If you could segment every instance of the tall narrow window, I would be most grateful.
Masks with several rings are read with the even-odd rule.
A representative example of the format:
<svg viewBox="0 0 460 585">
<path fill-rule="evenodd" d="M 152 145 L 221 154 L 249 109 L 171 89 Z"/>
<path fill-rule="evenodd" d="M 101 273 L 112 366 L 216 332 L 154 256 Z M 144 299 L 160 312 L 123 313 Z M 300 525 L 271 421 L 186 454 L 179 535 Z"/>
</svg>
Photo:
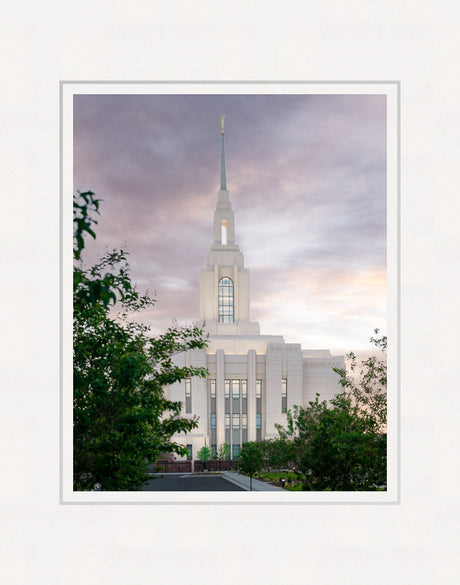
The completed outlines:
<svg viewBox="0 0 460 585">
<path fill-rule="evenodd" d="M 262 380 L 256 380 L 256 397 L 257 399 L 261 399 L 262 395 Z"/>
<path fill-rule="evenodd" d="M 247 379 L 224 379 L 224 412 L 225 442 L 231 445 L 241 445 L 248 440 L 248 411 L 247 407 L 248 395 L 248 383 Z M 213 429 L 211 429 L 211 440 L 212 438 Z"/>
<path fill-rule="evenodd" d="M 210 399 L 209 403 L 210 409 L 210 437 L 211 445 L 217 441 L 216 424 L 216 380 L 211 378 L 210 383 Z"/>
<path fill-rule="evenodd" d="M 232 280 L 228 277 L 224 277 L 219 280 L 218 289 L 218 321 L 223 323 L 228 322 L 234 322 L 234 285 Z"/>
<path fill-rule="evenodd" d="M 230 385 L 231 381 L 229 380 L 225 380 L 224 394 L 225 398 L 225 413 L 227 413 L 227 414 L 231 412 L 230 397 Z"/>
<path fill-rule="evenodd" d="M 247 407 L 247 380 L 242 380 L 241 383 L 241 396 L 242 398 L 241 403 L 241 407 L 242 413 L 246 413 L 248 412 Z"/>
<path fill-rule="evenodd" d="M 282 413 L 287 411 L 287 380 L 288 379 L 284 378 L 281 381 L 281 409 Z"/>
<path fill-rule="evenodd" d="M 191 413 L 192 411 L 192 407 L 191 386 L 191 381 L 188 377 L 186 380 L 185 378 L 185 412 L 187 413 Z"/>
<path fill-rule="evenodd" d="M 212 398 L 216 398 L 216 381 L 215 379 L 211 379 L 210 382 L 210 397 Z"/>
<path fill-rule="evenodd" d="M 240 381 L 238 380 L 233 380 L 232 383 L 232 413 L 239 413 L 240 411 Z"/>
<path fill-rule="evenodd" d="M 262 380 L 258 379 L 260 380 L 256 380 L 256 441 L 262 441 Z"/>
<path fill-rule="evenodd" d="M 222 220 L 221 225 L 221 241 L 222 245 L 227 245 L 228 240 L 227 229 L 228 225 L 226 220 Z"/>
</svg>

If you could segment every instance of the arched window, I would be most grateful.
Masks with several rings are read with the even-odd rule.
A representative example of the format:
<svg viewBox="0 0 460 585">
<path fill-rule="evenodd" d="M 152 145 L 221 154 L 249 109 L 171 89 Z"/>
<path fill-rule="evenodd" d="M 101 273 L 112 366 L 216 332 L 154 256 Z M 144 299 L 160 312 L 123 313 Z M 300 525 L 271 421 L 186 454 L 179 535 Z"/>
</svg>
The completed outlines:
<svg viewBox="0 0 460 585">
<path fill-rule="evenodd" d="M 232 280 L 226 276 L 220 279 L 218 286 L 218 322 L 234 322 L 234 285 Z"/>
</svg>

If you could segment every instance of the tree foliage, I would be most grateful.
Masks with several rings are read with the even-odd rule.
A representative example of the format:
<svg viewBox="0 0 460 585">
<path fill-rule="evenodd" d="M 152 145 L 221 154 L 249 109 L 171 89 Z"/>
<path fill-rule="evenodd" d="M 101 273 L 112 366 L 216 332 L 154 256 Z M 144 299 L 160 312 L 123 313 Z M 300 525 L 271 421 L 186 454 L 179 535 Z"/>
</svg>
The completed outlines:
<svg viewBox="0 0 460 585">
<path fill-rule="evenodd" d="M 220 444 L 219 445 L 217 451 L 217 456 L 219 460 L 223 460 L 228 459 L 230 452 L 230 446 L 228 443 L 224 442 Z"/>
<path fill-rule="evenodd" d="M 359 361 L 353 351 L 346 355 L 350 363 L 349 370 L 334 368 L 335 373 L 339 374 L 339 381 L 347 394 L 358 408 L 358 417 L 365 419 L 368 428 L 377 433 L 386 431 L 387 417 L 387 364 L 386 360 L 387 336 L 379 336 L 379 329 L 374 329 L 375 337 L 371 336 L 370 341 L 381 354 L 381 358 L 374 355 L 364 360 Z"/>
<path fill-rule="evenodd" d="M 73 297 L 74 305 L 73 323 L 74 387 L 74 490 L 92 490 L 97 486 L 103 490 L 137 490 L 144 483 L 147 463 L 155 461 L 161 453 L 170 452 L 186 455 L 186 448 L 171 441 L 172 434 L 188 432 L 197 426 L 197 420 L 180 417 L 182 403 L 169 401 L 164 395 L 164 387 L 191 376 L 206 376 L 204 368 L 180 368 L 174 365 L 173 358 L 174 354 L 191 349 L 202 349 L 206 343 L 201 329 L 195 326 L 187 327 L 172 326 L 166 333 L 156 338 L 152 337 L 147 326 L 132 320 L 132 314 L 154 304 L 154 300 L 146 293 L 139 292 L 130 277 L 126 251 L 122 250 L 107 251 L 94 266 L 88 268 L 83 265 L 81 258 L 85 243 L 85 235 L 96 237 L 93 227 L 97 222 L 93 216 L 99 213 L 100 202 L 91 191 L 74 195 L 74 261 Z M 118 314 L 113 315 L 113 306 L 119 308 Z"/>
<path fill-rule="evenodd" d="M 303 474 L 303 489 L 311 491 L 331 490 L 350 491 L 375 490 L 386 486 L 386 361 L 373 356 L 359 363 L 354 354 L 348 354 L 351 361 L 350 372 L 337 369 L 344 392 L 338 394 L 329 402 L 319 402 L 319 395 L 306 406 L 296 406 L 287 413 L 287 423 L 285 427 L 277 425 L 281 440 L 290 444 L 295 453 L 295 466 Z M 386 348 L 386 337 L 371 338 L 371 342 L 383 352 Z"/>
<path fill-rule="evenodd" d="M 221 469 L 221 462 L 224 460 L 228 459 L 230 454 L 230 446 L 228 443 L 224 442 L 220 444 L 219 445 L 216 452 L 215 457 L 218 461 L 218 467 L 220 471 Z"/>
<path fill-rule="evenodd" d="M 246 442 L 242 446 L 238 461 L 238 469 L 250 477 L 250 488 L 252 491 L 252 479 L 254 474 L 262 470 L 264 465 L 264 457 L 262 447 L 258 442 Z"/>
<path fill-rule="evenodd" d="M 266 439 L 260 443 L 264 456 L 264 468 L 278 471 L 278 480 L 281 469 L 285 469 L 291 467 L 296 458 L 296 453 L 292 441 L 279 437 L 280 438 Z"/>
<path fill-rule="evenodd" d="M 204 469 L 206 469 L 206 465 L 207 461 L 211 459 L 212 455 L 210 448 L 206 446 L 204 446 L 198 451 L 197 456 L 198 458 L 203 464 Z"/>
</svg>

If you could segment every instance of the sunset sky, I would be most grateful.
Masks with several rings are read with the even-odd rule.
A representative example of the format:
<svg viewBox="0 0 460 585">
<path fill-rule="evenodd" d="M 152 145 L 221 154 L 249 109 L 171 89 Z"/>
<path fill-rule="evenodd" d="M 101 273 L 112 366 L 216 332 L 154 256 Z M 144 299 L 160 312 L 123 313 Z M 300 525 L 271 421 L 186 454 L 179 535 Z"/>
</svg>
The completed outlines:
<svg viewBox="0 0 460 585">
<path fill-rule="evenodd" d="M 227 185 L 235 215 L 235 236 L 251 275 L 251 319 L 259 321 L 262 334 L 283 335 L 287 342 L 300 342 L 305 349 L 330 349 L 335 352 L 365 349 L 375 327 L 386 333 L 386 95 L 82 95 L 74 96 L 74 188 L 81 191 L 92 190 L 103 200 L 95 242 L 89 241 L 83 260 L 90 265 L 105 250 L 127 246 L 133 281 L 157 296 L 153 310 L 140 314 L 138 319 L 151 324 L 155 334 L 164 331 L 175 317 L 181 324 L 199 320 L 199 270 L 205 266 L 207 253 L 212 243 L 212 223 L 220 177 L 220 114 L 231 108 L 225 122 Z"/>
</svg>

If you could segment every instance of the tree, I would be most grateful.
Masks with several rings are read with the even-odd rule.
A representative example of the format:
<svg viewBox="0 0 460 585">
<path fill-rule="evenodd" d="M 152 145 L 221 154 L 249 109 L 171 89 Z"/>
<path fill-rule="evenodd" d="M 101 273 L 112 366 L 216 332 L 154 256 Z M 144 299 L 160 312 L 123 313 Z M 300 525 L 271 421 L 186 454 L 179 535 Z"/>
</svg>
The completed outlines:
<svg viewBox="0 0 460 585">
<path fill-rule="evenodd" d="M 278 438 L 270 439 L 260 442 L 263 451 L 266 464 L 271 469 L 278 470 L 278 480 L 279 482 L 281 469 L 289 467 L 290 463 L 295 459 L 295 452 L 293 448 L 293 443 L 285 438 Z"/>
<path fill-rule="evenodd" d="M 330 402 L 319 402 L 319 395 L 305 407 L 296 406 L 287 413 L 287 426 L 277 425 L 280 436 L 283 440 L 291 441 L 296 453 L 296 464 L 303 475 L 303 490 L 333 490 L 350 491 L 373 490 L 386 486 L 386 362 L 374 356 L 365 360 L 359 366 L 355 354 L 349 354 L 352 366 L 349 374 L 344 370 L 335 370 L 340 375 L 340 382 L 345 391 L 336 395 Z M 386 337 L 370 339 L 381 350 L 386 350 Z"/>
<path fill-rule="evenodd" d="M 387 364 L 386 359 L 387 337 L 383 335 L 379 337 L 371 337 L 370 341 L 382 355 L 382 357 L 372 356 L 360 362 L 352 351 L 346 356 L 350 362 L 349 370 L 336 368 L 333 369 L 340 377 L 339 382 L 357 407 L 359 416 L 365 419 L 369 428 L 378 433 L 386 433 L 387 413 Z M 374 333 L 378 336 L 380 330 L 375 328 Z"/>
<path fill-rule="evenodd" d="M 74 275 L 73 290 L 74 414 L 73 422 L 74 440 L 74 490 L 92 490 L 97 486 L 103 490 L 138 490 L 144 482 L 147 463 L 157 460 L 161 453 L 170 452 L 186 455 L 186 448 L 171 441 L 172 434 L 188 432 L 197 426 L 197 420 L 180 417 L 182 403 L 169 401 L 164 394 L 164 387 L 187 377 L 207 375 L 204 368 L 179 368 L 172 363 L 174 354 L 191 349 L 203 348 L 207 344 L 199 327 L 172 327 L 164 334 L 156 338 L 150 336 L 149 327 L 132 320 L 132 314 L 155 303 L 148 293 L 140 293 L 131 280 L 124 250 L 108 251 L 92 268 L 86 268 L 81 261 L 85 235 L 96 237 L 93 229 L 100 202 L 92 191 L 74 195 Z M 120 313 L 113 315 L 114 307 L 119 307 Z"/>
<path fill-rule="evenodd" d="M 211 451 L 208 446 L 204 446 L 197 452 L 198 459 L 203 463 L 203 467 L 205 471 L 207 469 L 206 465 L 208 460 L 210 460 L 212 455 Z"/>
<path fill-rule="evenodd" d="M 325 401 L 319 403 L 318 396 L 305 407 L 295 406 L 293 410 L 288 412 L 288 426 L 295 428 L 291 440 L 296 453 L 296 466 L 303 475 L 303 489 L 311 491 L 333 490 L 350 491 L 374 490 L 386 483 L 386 435 L 374 433 L 367 425 L 365 419 L 359 416 L 357 407 L 353 405 L 350 397 L 342 392 L 332 399 L 329 404 Z M 279 428 L 281 434 L 290 432 Z"/>
<path fill-rule="evenodd" d="M 220 444 L 217 450 L 217 458 L 219 462 L 219 471 L 221 468 L 221 462 L 222 460 L 226 460 L 229 456 L 230 452 L 230 447 L 228 443 L 225 442 Z"/>
<path fill-rule="evenodd" d="M 238 469 L 250 477 L 250 491 L 252 491 L 252 479 L 255 474 L 263 469 L 264 459 L 262 448 L 260 444 L 256 442 L 247 442 L 243 444 L 239 457 L 238 464 Z"/>
</svg>

